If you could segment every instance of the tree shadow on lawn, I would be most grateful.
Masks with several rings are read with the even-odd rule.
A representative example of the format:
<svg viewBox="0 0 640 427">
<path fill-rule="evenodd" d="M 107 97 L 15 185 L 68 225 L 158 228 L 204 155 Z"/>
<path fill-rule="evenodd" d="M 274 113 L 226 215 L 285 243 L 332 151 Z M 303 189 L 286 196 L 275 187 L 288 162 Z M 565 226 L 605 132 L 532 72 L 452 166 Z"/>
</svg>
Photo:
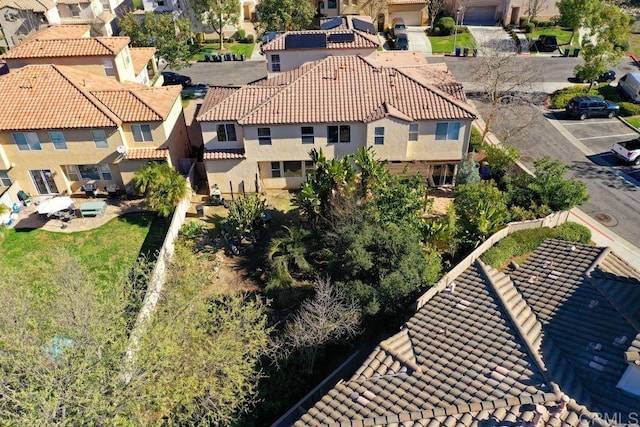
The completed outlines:
<svg viewBox="0 0 640 427">
<path fill-rule="evenodd" d="M 120 216 L 119 219 L 132 225 L 136 225 L 140 227 L 148 227 L 149 229 L 139 251 L 138 258 L 143 257 L 152 262 L 156 261 L 160 250 L 164 241 L 172 220 L 172 216 L 164 218 L 159 216 L 153 212 L 145 212 L 143 213 L 133 213 Z"/>
</svg>

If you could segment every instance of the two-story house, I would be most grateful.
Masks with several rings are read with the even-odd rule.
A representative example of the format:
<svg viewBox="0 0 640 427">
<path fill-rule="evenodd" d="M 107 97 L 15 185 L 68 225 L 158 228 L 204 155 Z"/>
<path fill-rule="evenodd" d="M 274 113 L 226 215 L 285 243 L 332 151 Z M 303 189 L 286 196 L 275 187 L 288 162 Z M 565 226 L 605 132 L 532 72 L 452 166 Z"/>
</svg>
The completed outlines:
<svg viewBox="0 0 640 427">
<path fill-rule="evenodd" d="M 356 56 L 331 56 L 261 81 L 241 87 L 210 87 L 197 119 L 201 126 L 205 148 L 204 157 L 209 185 L 217 184 L 225 191 L 260 191 L 264 189 L 296 189 L 314 166 L 309 160 L 310 149 L 321 149 L 329 159 L 353 153 L 360 147 L 373 147 L 377 157 L 388 160 L 391 169 L 400 172 L 408 165 L 410 173 L 420 172 L 431 185 L 452 184 L 459 162 L 467 154 L 471 123 L 476 116 L 460 85 L 454 81 L 445 64 L 425 64 L 415 60 L 410 52 L 407 66 L 389 66 L 387 61 Z"/>
<path fill-rule="evenodd" d="M 19 45 L 0 57 L 4 60 L 10 70 L 16 70 L 27 65 L 40 64 L 52 64 L 68 66 L 96 75 L 109 77 L 122 82 L 128 81 L 141 83 L 147 85 L 161 85 L 163 81 L 161 75 L 158 71 L 155 55 L 155 48 L 129 48 L 130 37 L 90 37 L 90 25 L 59 25 L 42 29 L 28 37 Z"/>
<path fill-rule="evenodd" d="M 166 161 L 177 166 L 180 159 L 188 155 L 189 145 L 179 86 L 151 87 L 131 82 L 121 83 L 111 78 L 101 77 L 72 68 L 56 65 L 30 65 L 0 77 L 0 91 L 3 95 L 3 101 L 0 105 L 0 191 L 17 181 L 24 191 L 34 195 L 45 194 L 72 193 L 80 190 L 82 184 L 89 182 L 98 186 L 115 185 L 125 188 L 138 168 L 150 161 Z"/>
<path fill-rule="evenodd" d="M 321 24 L 321 30 L 291 31 L 280 34 L 267 43 L 263 45 L 262 50 L 267 60 L 267 69 L 269 73 L 283 72 L 292 70 L 308 62 L 319 60 L 331 55 L 335 56 L 358 55 L 365 57 L 372 57 L 376 55 L 377 50 L 381 44 L 370 19 L 366 17 L 347 16 L 333 18 Z"/>
</svg>

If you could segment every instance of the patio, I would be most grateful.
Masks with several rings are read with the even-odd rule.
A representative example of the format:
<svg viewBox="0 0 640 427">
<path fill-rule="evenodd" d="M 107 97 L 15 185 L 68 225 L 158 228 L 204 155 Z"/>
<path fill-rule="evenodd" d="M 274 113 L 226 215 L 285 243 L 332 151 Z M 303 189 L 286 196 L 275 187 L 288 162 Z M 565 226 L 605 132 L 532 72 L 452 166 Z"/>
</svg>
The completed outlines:
<svg viewBox="0 0 640 427">
<path fill-rule="evenodd" d="M 91 199 L 83 197 L 72 197 L 74 207 L 78 213 L 77 217 L 69 220 L 64 220 L 51 216 L 48 218 L 38 213 L 38 205 L 46 200 L 51 198 L 35 197 L 29 206 L 23 207 L 18 214 L 18 218 L 11 227 L 18 229 L 41 229 L 52 232 L 69 233 L 94 229 L 103 225 L 112 219 L 125 213 L 140 212 L 148 210 L 144 200 L 145 199 L 129 200 L 122 198 L 103 198 Z M 79 212 L 83 203 L 91 202 L 96 201 L 106 202 L 106 210 L 103 216 L 82 217 Z"/>
</svg>

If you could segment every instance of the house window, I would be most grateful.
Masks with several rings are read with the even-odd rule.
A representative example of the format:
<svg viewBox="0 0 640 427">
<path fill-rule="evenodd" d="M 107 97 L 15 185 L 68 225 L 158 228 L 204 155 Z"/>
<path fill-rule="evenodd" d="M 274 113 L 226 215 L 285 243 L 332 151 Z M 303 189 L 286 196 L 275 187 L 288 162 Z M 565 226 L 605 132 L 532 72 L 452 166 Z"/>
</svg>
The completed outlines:
<svg viewBox="0 0 640 427">
<path fill-rule="evenodd" d="M 409 125 L 409 141 L 418 141 L 419 129 L 419 124 L 417 123 L 412 123 L 410 124 Z"/>
<path fill-rule="evenodd" d="M 49 136 L 51 141 L 53 144 L 55 149 L 67 149 L 66 141 L 62 132 L 49 132 Z"/>
<path fill-rule="evenodd" d="M 7 187 L 11 186 L 12 183 L 10 177 L 9 179 L 8 172 L 6 171 L 0 171 L 0 185 Z"/>
<path fill-rule="evenodd" d="M 146 124 L 132 124 L 131 127 L 134 138 L 134 141 L 139 142 L 152 142 L 153 140 L 150 125 Z"/>
<path fill-rule="evenodd" d="M 302 143 L 305 144 L 314 144 L 314 127 L 301 127 L 301 135 Z"/>
<path fill-rule="evenodd" d="M 374 144 L 377 145 L 383 145 L 384 143 L 384 134 L 385 128 L 383 127 L 375 127 L 374 134 Z"/>
<path fill-rule="evenodd" d="M 225 141 L 237 141 L 236 137 L 235 126 L 233 123 L 227 123 L 225 124 L 219 124 L 217 127 L 217 131 L 218 141 L 224 142 Z"/>
<path fill-rule="evenodd" d="M 113 61 L 110 59 L 102 59 L 102 62 L 106 77 L 107 76 L 115 76 L 115 71 Z"/>
<path fill-rule="evenodd" d="M 298 161 L 285 161 L 283 162 L 284 166 L 284 176 L 287 177 L 301 177 L 302 175 L 302 162 Z"/>
<path fill-rule="evenodd" d="M 305 161 L 304 164 L 304 175 L 306 176 L 314 171 L 315 171 L 316 168 L 313 161 Z"/>
<path fill-rule="evenodd" d="M 93 165 L 70 165 L 66 166 L 67 177 L 70 181 L 93 180 L 112 181 L 112 174 L 108 164 L 103 164 Z"/>
<path fill-rule="evenodd" d="M 18 133 L 13 133 L 13 138 L 19 150 L 23 151 L 36 150 L 41 150 L 40 142 L 36 133 L 34 132 L 22 132 Z"/>
<path fill-rule="evenodd" d="M 124 51 L 125 61 L 128 65 L 129 63 L 130 65 L 131 59 L 130 53 L 128 47 L 125 47 Z"/>
<path fill-rule="evenodd" d="M 258 139 L 259 145 L 271 145 L 272 141 L 271 142 L 271 137 L 270 128 L 258 128 Z"/>
<path fill-rule="evenodd" d="M 443 123 L 437 123 L 436 128 L 436 135 L 435 140 L 458 140 L 459 138 L 460 122 L 445 122 Z"/>
<path fill-rule="evenodd" d="M 329 0 L 327 1 L 328 9 L 336 9 L 337 7 L 337 1 L 335 0 Z"/>
<path fill-rule="evenodd" d="M 350 125 L 342 125 L 338 126 L 327 126 L 327 143 L 350 143 Z"/>
<path fill-rule="evenodd" d="M 69 5 L 70 10 L 73 17 L 77 17 L 80 16 L 81 10 L 81 9 L 79 5 L 71 4 L 73 5 Z"/>
<path fill-rule="evenodd" d="M 279 178 L 282 176 L 281 171 L 280 162 L 271 162 L 271 177 L 274 178 Z"/>
<path fill-rule="evenodd" d="M 96 148 L 108 148 L 108 146 L 106 134 L 104 130 L 91 130 L 92 139 L 93 139 Z"/>
<path fill-rule="evenodd" d="M 280 55 L 278 54 L 272 54 L 271 56 L 272 72 L 280 72 L 281 68 L 280 67 Z"/>
</svg>

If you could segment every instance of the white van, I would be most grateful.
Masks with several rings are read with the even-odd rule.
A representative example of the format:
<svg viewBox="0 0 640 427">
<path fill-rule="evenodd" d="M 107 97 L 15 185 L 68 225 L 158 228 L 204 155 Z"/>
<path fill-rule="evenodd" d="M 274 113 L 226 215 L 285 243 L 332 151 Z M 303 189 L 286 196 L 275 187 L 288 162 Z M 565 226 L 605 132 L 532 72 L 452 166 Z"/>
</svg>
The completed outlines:
<svg viewBox="0 0 640 427">
<path fill-rule="evenodd" d="M 390 29 L 391 35 L 394 39 L 400 34 L 406 33 L 406 26 L 403 19 L 401 18 L 394 18 L 392 21 L 391 27 Z"/>
<path fill-rule="evenodd" d="M 640 72 L 629 72 L 619 79 L 618 85 L 618 89 L 622 91 L 624 95 L 634 103 L 640 103 Z"/>
</svg>

